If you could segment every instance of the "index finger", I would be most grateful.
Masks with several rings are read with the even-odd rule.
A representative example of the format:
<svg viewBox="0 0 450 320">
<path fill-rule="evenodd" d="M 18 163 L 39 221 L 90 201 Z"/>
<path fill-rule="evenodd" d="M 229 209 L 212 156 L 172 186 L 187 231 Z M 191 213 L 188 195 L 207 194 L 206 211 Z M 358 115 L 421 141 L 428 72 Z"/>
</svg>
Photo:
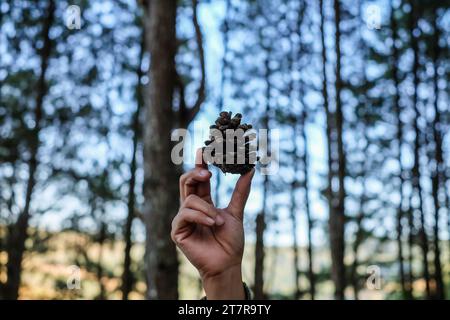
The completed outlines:
<svg viewBox="0 0 450 320">
<path fill-rule="evenodd" d="M 195 163 L 195 167 L 198 168 L 207 168 L 207 164 L 204 162 L 203 157 L 203 152 L 202 148 L 198 148 L 196 151 Z"/>
<path fill-rule="evenodd" d="M 228 210 L 237 218 L 242 219 L 244 209 L 250 192 L 251 186 L 251 182 L 255 172 L 255 169 L 252 170 L 246 174 L 241 176 L 238 180 L 234 189 L 231 200 L 228 206 Z"/>
</svg>

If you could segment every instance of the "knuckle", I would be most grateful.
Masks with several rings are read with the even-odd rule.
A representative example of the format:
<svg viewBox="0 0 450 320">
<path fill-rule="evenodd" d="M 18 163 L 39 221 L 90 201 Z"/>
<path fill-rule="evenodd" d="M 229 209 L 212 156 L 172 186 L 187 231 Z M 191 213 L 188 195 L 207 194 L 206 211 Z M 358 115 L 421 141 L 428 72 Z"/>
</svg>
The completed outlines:
<svg viewBox="0 0 450 320">
<path fill-rule="evenodd" d="M 183 184 L 187 178 L 189 173 L 187 172 L 181 175 L 179 180 L 180 184 Z"/>
<path fill-rule="evenodd" d="M 177 243 L 175 235 L 175 231 L 176 229 L 174 225 L 174 222 L 172 222 L 172 226 L 170 235 L 173 242 Z"/>
<path fill-rule="evenodd" d="M 197 196 L 193 194 L 191 194 L 187 196 L 185 200 L 185 202 L 189 204 L 197 200 Z"/>
</svg>

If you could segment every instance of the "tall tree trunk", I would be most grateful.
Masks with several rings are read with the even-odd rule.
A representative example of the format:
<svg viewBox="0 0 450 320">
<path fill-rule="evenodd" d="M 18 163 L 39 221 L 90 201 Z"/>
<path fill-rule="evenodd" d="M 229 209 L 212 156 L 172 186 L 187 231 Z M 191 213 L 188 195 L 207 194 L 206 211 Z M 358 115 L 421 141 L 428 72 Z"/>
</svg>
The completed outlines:
<svg viewBox="0 0 450 320">
<path fill-rule="evenodd" d="M 146 257 L 147 297 L 151 299 L 178 299 L 178 261 L 175 245 L 170 239 L 171 222 L 178 209 L 178 203 L 172 199 L 178 194 L 178 171 L 171 159 L 171 131 L 173 123 L 173 111 L 172 106 L 176 80 L 175 60 L 176 48 L 176 22 L 177 0 L 156 0 L 147 2 L 149 7 L 147 11 L 150 16 L 145 22 L 146 44 L 150 52 L 151 61 L 150 63 L 148 91 L 146 95 L 146 106 L 144 140 L 144 212 L 147 235 L 146 244 Z"/>
<path fill-rule="evenodd" d="M 254 286 L 253 288 L 255 299 L 264 299 L 264 254 L 265 256 L 264 249 L 264 238 L 265 222 L 264 218 L 265 214 L 262 212 L 257 214 L 256 219 L 256 227 L 255 234 L 256 232 L 255 255 L 255 263 Z"/>
<path fill-rule="evenodd" d="M 419 126 L 419 120 L 421 116 L 419 109 L 418 102 L 419 70 L 419 50 L 416 36 L 414 35 L 414 31 L 417 27 L 417 20 L 418 8 L 417 8 L 414 0 L 411 0 L 410 27 L 411 46 L 413 53 L 413 68 L 412 72 L 413 78 L 413 86 L 414 88 L 412 100 L 413 107 L 415 114 L 415 119 L 413 123 L 413 128 L 415 133 L 414 150 L 414 162 L 412 170 L 412 182 L 418 201 L 417 210 L 419 213 L 420 225 L 419 234 L 420 246 L 422 251 L 423 273 L 424 279 L 426 286 L 426 292 L 427 298 L 431 298 L 430 285 L 430 278 L 428 262 L 428 241 L 425 226 L 425 218 L 423 210 L 423 206 L 422 189 L 420 181 L 421 174 L 420 171 L 420 145 L 422 138 Z"/>
<path fill-rule="evenodd" d="M 406 282 L 404 266 L 404 260 L 402 236 L 403 232 L 402 227 L 402 221 L 404 216 L 403 207 L 403 197 L 404 175 L 402 160 L 403 125 L 401 118 L 401 112 L 399 90 L 400 81 L 397 72 L 397 67 L 399 59 L 399 53 L 396 45 L 398 37 L 397 30 L 397 22 L 395 16 L 395 8 L 391 3 L 391 13 L 390 20 L 392 36 L 392 54 L 391 67 L 393 80 L 395 89 L 393 106 L 397 122 L 397 130 L 396 134 L 397 144 L 397 160 L 399 164 L 399 172 L 398 176 L 399 182 L 399 190 L 400 198 L 397 210 L 397 223 L 396 228 L 397 233 L 396 237 L 398 250 L 397 252 L 398 256 L 400 281 L 403 298 L 407 299 L 412 297 L 412 289 L 411 282 L 406 288 Z"/>
<path fill-rule="evenodd" d="M 304 148 L 302 155 L 303 172 L 304 180 L 304 192 L 305 210 L 307 222 L 307 235 L 308 271 L 309 289 L 310 297 L 313 301 L 315 298 L 315 277 L 313 267 L 313 253 L 312 234 L 313 222 L 310 208 L 309 191 L 309 167 L 308 146 L 308 142 L 306 132 L 306 119 L 307 117 L 306 104 L 302 103 L 303 107 L 302 114 L 300 120 L 301 132 Z M 300 93 L 303 98 L 304 94 Z"/>
<path fill-rule="evenodd" d="M 433 102 L 435 115 L 432 127 L 433 129 L 435 166 L 435 170 L 432 174 L 432 193 L 434 205 L 434 262 L 436 289 L 436 298 L 441 299 L 445 299 L 445 289 L 443 279 L 441 261 L 441 253 L 439 239 L 439 220 L 441 207 L 439 199 L 439 192 L 442 188 L 445 194 L 445 165 L 443 157 L 442 140 L 440 113 L 438 104 L 439 100 L 439 89 L 438 85 L 439 77 L 438 72 L 440 49 L 439 43 L 440 35 L 439 29 L 437 23 L 437 8 L 434 8 L 433 13 L 433 19 L 432 23 L 434 32 L 433 42 L 434 46 L 432 59 L 434 68 L 433 84 L 434 90 L 434 100 Z"/>
<path fill-rule="evenodd" d="M 261 211 L 256 218 L 256 232 L 255 255 L 255 264 L 254 287 L 254 293 L 255 299 L 265 299 L 264 288 L 264 260 L 265 256 L 264 249 L 264 234 L 266 226 L 266 219 L 268 207 L 267 204 L 267 199 L 269 184 L 269 176 L 264 174 L 263 191 L 263 206 Z M 267 55 L 264 65 L 265 65 L 265 76 L 264 78 L 266 86 L 266 90 L 265 97 L 266 101 L 265 112 L 263 118 L 263 126 L 265 129 L 269 129 L 270 105 L 270 100 L 272 84 L 271 83 L 271 72 L 269 64 L 271 55 L 271 48 L 265 48 Z M 270 140 L 268 135 L 267 151 L 267 155 L 270 156 Z M 260 36 L 262 40 L 262 35 L 260 35 Z"/>
<path fill-rule="evenodd" d="M 170 237 L 171 223 L 178 209 L 178 203 L 173 200 L 174 195 L 179 195 L 178 179 L 182 171 L 181 167 L 174 164 L 171 159 L 171 150 L 173 145 L 171 141 L 171 131 L 176 124 L 181 128 L 186 128 L 198 113 L 205 98 L 206 78 L 204 53 L 202 41 L 202 35 L 197 16 L 197 10 L 198 0 L 192 0 L 193 14 L 192 18 L 198 50 L 198 54 L 201 76 L 196 100 L 192 107 L 187 106 L 184 98 L 184 85 L 175 68 L 175 57 L 177 49 L 176 26 L 177 0 L 155 0 L 146 2 L 146 14 L 150 17 L 145 21 L 146 45 L 151 57 L 149 73 L 149 84 L 147 92 L 144 96 L 146 104 L 144 139 L 144 213 L 147 237 L 146 242 L 146 261 L 147 297 L 153 299 L 178 299 L 178 260 L 175 246 Z M 176 114 L 173 109 L 173 100 L 175 89 L 179 90 L 180 106 Z"/>
<path fill-rule="evenodd" d="M 409 230 L 408 235 L 408 264 L 409 268 L 408 277 L 408 281 L 410 288 L 411 299 L 414 299 L 414 286 L 415 276 L 413 270 L 413 264 L 414 258 L 413 260 L 414 240 L 415 236 L 414 215 L 414 210 L 412 207 L 412 191 L 408 197 L 408 204 L 406 213 L 408 218 L 408 226 Z"/>
<path fill-rule="evenodd" d="M 336 106 L 336 133 L 338 160 L 338 176 L 339 188 L 337 193 L 336 208 L 334 214 L 330 216 L 330 234 L 332 265 L 332 276 L 335 286 L 335 299 L 345 299 L 344 293 L 346 285 L 345 274 L 344 254 L 345 248 L 344 230 L 345 222 L 345 187 L 344 182 L 346 173 L 345 162 L 345 156 L 343 144 L 343 117 L 341 95 L 342 86 L 341 73 L 340 27 L 340 0 L 334 0 L 335 26 L 335 33 L 336 77 L 335 84 Z"/>
<path fill-rule="evenodd" d="M 321 49 L 322 63 L 322 93 L 324 108 L 326 116 L 326 126 L 327 148 L 327 163 L 328 175 L 327 192 L 329 211 L 329 216 L 334 215 L 334 204 L 333 206 L 334 194 L 332 188 L 332 182 L 334 173 L 333 166 L 333 157 L 332 148 L 333 142 L 332 138 L 333 122 L 333 117 L 329 106 L 328 89 L 327 87 L 328 83 L 326 65 L 327 67 L 327 50 L 325 42 L 325 18 L 323 8 L 323 0 L 319 0 L 321 24 L 320 22 L 321 41 L 322 51 Z"/>
<path fill-rule="evenodd" d="M 298 156 L 297 139 L 297 126 L 298 125 L 294 124 L 293 133 L 293 162 L 294 170 L 293 179 L 291 183 L 290 190 L 290 201 L 291 205 L 289 211 L 290 209 L 290 218 L 292 222 L 292 229 L 293 245 L 292 249 L 294 257 L 293 261 L 295 284 L 295 290 L 294 297 L 296 300 L 300 298 L 301 291 L 300 286 L 300 277 L 301 275 L 299 267 L 299 257 L 298 242 L 297 233 L 298 229 L 297 222 L 297 211 L 296 192 L 298 183 L 297 178 L 298 165 L 299 161 Z"/>
<path fill-rule="evenodd" d="M 8 246 L 7 281 L 4 292 L 4 298 L 9 299 L 17 299 L 19 294 L 19 290 L 21 279 L 21 266 L 25 249 L 25 242 L 28 235 L 27 233 L 31 214 L 30 208 L 34 187 L 36 183 L 36 179 L 35 175 L 38 164 L 37 154 L 39 147 L 39 134 L 42 126 L 43 110 L 43 102 L 48 90 L 45 77 L 49 62 L 52 45 L 52 41 L 50 38 L 50 29 L 54 22 L 55 8 L 54 0 L 50 0 L 47 9 L 47 16 L 44 21 L 42 30 L 43 46 L 40 52 L 40 73 L 38 81 L 36 85 L 36 101 L 34 113 L 34 118 L 35 126 L 32 131 L 32 135 L 30 138 L 30 150 L 29 148 L 30 157 L 28 163 L 28 179 L 26 189 L 24 209 L 20 214 L 9 237 Z"/>
<path fill-rule="evenodd" d="M 353 244 L 353 250 L 354 258 L 351 267 L 350 272 L 350 276 L 351 284 L 353 288 L 355 301 L 359 299 L 359 279 L 357 269 L 359 265 L 358 254 L 359 249 L 363 239 L 363 234 L 362 223 L 364 216 L 364 209 L 366 193 L 365 182 L 363 181 L 364 186 L 360 201 L 360 211 L 356 219 L 357 229 L 355 240 Z"/>
<path fill-rule="evenodd" d="M 132 226 L 135 215 L 135 204 L 136 198 L 135 193 L 137 158 L 137 151 L 140 134 L 140 112 L 143 107 L 142 86 L 141 82 L 144 75 L 142 68 L 142 62 L 145 50 L 145 33 L 142 31 L 141 48 L 138 67 L 136 72 L 137 76 L 136 97 L 137 104 L 135 113 L 134 113 L 131 127 L 133 132 L 132 151 L 132 158 L 130 164 L 130 175 L 128 195 L 127 206 L 127 216 L 124 231 L 125 248 L 124 255 L 124 263 L 122 277 L 122 300 L 128 300 L 128 294 L 132 291 L 133 283 L 133 276 L 131 270 L 131 249 L 133 244 L 132 239 Z"/>
<path fill-rule="evenodd" d="M 298 160 L 302 162 L 302 168 L 304 179 L 304 195 L 305 211 L 307 222 L 307 238 L 308 242 L 307 245 L 308 265 L 307 278 L 308 276 L 310 297 L 313 301 L 315 298 L 315 277 L 313 269 L 313 257 L 312 234 L 313 223 L 310 209 L 309 192 L 309 169 L 308 142 L 306 133 L 307 105 L 304 100 L 305 93 L 303 81 L 299 80 L 298 96 L 301 103 L 302 109 L 299 119 L 300 132 L 304 146 L 301 158 L 302 159 L 294 159 L 296 167 Z M 298 9 L 296 31 L 299 37 L 299 43 L 297 55 L 293 57 L 296 61 L 302 56 L 304 50 L 302 40 L 302 25 L 304 21 L 305 13 L 307 9 L 307 5 L 306 1 L 300 1 Z M 297 281 L 299 281 L 300 273 L 298 269 Z M 301 68 L 299 67 L 297 71 L 300 72 Z M 297 151 L 294 152 L 297 158 Z M 300 287 L 298 290 L 298 295 L 300 292 Z M 296 168 L 294 172 L 298 172 Z M 295 235 L 297 231 L 295 227 Z M 296 136 L 294 135 L 294 140 Z"/>
<path fill-rule="evenodd" d="M 371 169 L 368 165 L 369 153 L 368 153 L 370 142 L 368 135 L 368 128 L 366 123 L 364 123 L 363 126 L 364 139 L 366 142 L 363 152 L 364 157 L 361 176 L 362 182 L 362 191 L 359 204 L 359 213 L 356 218 L 356 225 L 357 229 L 354 242 L 353 243 L 353 250 L 354 258 L 350 270 L 350 278 L 351 284 L 353 288 L 355 301 L 359 299 L 359 291 L 360 287 L 359 278 L 357 271 L 359 265 L 359 261 L 358 256 L 359 249 L 364 239 L 364 230 L 362 225 L 365 215 L 365 207 L 367 200 L 367 184 L 366 186 L 367 172 Z M 363 70 L 363 83 L 366 84 L 367 82 L 367 78 L 365 74 L 365 67 Z"/>
<path fill-rule="evenodd" d="M 98 300 L 105 300 L 106 298 L 106 293 L 103 278 L 104 271 L 102 263 L 103 263 L 103 259 L 104 245 L 106 238 L 106 234 L 107 228 L 106 224 L 103 220 L 104 213 L 102 213 L 102 219 L 100 227 L 99 237 L 98 241 L 99 249 L 97 265 L 96 272 L 96 276 L 98 281 L 99 287 L 99 293 L 97 297 L 95 298 Z"/>
</svg>

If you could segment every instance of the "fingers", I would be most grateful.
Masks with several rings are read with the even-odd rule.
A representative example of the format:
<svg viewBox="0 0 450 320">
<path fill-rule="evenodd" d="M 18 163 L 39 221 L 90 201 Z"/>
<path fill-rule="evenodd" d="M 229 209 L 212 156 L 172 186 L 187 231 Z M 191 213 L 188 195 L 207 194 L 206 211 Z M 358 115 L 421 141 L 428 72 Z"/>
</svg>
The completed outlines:
<svg viewBox="0 0 450 320">
<path fill-rule="evenodd" d="M 195 194 L 208 202 L 212 203 L 211 196 L 210 183 L 210 179 L 212 174 L 207 169 L 207 165 L 203 162 L 203 158 L 202 149 L 197 149 L 195 162 L 196 164 L 194 169 L 187 172 L 180 177 L 180 201 L 182 202 L 191 194 Z"/>
<path fill-rule="evenodd" d="M 174 242 L 178 243 L 186 237 L 190 234 L 185 232 L 181 233 L 179 231 L 183 228 L 191 224 L 198 224 L 210 227 L 214 225 L 219 226 L 223 225 L 225 221 L 215 208 L 210 204 L 196 195 L 189 195 L 183 203 L 178 213 L 172 221 L 172 227 L 171 236 Z M 180 240 L 180 233 L 182 238 Z"/>
<path fill-rule="evenodd" d="M 224 223 L 223 219 L 215 208 L 209 203 L 198 196 L 194 195 L 189 195 L 186 199 L 184 203 L 182 204 L 182 208 L 187 208 L 195 210 L 213 219 L 214 219 L 215 223 L 220 226 Z"/>
<path fill-rule="evenodd" d="M 206 200 L 210 200 L 210 179 L 212 175 L 208 170 L 197 167 L 185 173 L 181 176 L 179 181 L 180 185 L 180 201 L 183 202 L 190 194 L 195 194 L 202 198 Z"/>
<path fill-rule="evenodd" d="M 202 148 L 198 148 L 196 151 L 195 164 L 196 168 L 207 168 L 207 164 L 203 161 L 203 152 Z"/>
<path fill-rule="evenodd" d="M 228 210 L 236 217 L 242 219 L 243 211 L 249 195 L 251 187 L 251 182 L 255 172 L 255 169 L 252 170 L 246 174 L 241 176 L 238 180 L 234 189 L 231 200 L 228 206 Z"/>
<path fill-rule="evenodd" d="M 213 226 L 215 224 L 215 220 L 208 216 L 198 211 L 188 208 L 182 208 L 175 218 L 173 219 L 172 224 L 171 239 L 176 243 L 178 243 L 190 234 L 184 235 L 178 231 L 192 223 L 197 224 L 203 225 L 209 227 Z"/>
</svg>

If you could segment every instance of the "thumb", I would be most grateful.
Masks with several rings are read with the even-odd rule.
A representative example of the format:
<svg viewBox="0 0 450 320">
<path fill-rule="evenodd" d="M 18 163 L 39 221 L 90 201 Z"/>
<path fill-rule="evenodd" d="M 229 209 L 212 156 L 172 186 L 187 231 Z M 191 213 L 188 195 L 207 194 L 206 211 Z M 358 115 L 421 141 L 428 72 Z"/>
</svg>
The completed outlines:
<svg viewBox="0 0 450 320">
<path fill-rule="evenodd" d="M 228 206 L 228 210 L 236 217 L 242 219 L 243 211 L 249 195 L 251 187 L 251 182 L 255 172 L 255 169 L 253 169 L 245 175 L 240 176 L 237 182 L 234 190 L 232 196 L 231 200 Z"/>
</svg>

